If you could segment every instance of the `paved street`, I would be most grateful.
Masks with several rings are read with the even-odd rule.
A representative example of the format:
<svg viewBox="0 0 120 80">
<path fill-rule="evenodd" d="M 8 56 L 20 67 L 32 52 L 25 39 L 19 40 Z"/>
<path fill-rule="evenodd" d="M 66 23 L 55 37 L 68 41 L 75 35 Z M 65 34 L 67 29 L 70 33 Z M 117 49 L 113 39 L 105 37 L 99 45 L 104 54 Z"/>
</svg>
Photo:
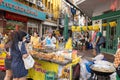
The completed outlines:
<svg viewBox="0 0 120 80">
<path fill-rule="evenodd" d="M 93 53 L 93 50 L 87 50 L 83 51 L 79 51 L 79 55 L 80 55 L 84 58 L 88 60 L 90 60 L 95 57 Z M 103 53 L 106 60 L 110 61 L 111 62 L 115 61 L 114 60 L 114 56 L 110 54 Z"/>
</svg>

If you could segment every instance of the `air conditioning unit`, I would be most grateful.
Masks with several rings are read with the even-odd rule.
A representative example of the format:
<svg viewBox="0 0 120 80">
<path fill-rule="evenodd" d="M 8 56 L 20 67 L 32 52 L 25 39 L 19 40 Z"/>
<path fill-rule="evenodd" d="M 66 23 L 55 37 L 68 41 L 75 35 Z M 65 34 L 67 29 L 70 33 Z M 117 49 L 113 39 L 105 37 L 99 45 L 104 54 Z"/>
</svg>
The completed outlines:
<svg viewBox="0 0 120 80">
<path fill-rule="evenodd" d="M 30 0 L 28 1 L 34 4 L 36 4 L 36 0 Z"/>
<path fill-rule="evenodd" d="M 38 1 L 36 2 L 37 6 L 38 6 L 42 8 L 43 5 L 41 1 Z"/>
</svg>

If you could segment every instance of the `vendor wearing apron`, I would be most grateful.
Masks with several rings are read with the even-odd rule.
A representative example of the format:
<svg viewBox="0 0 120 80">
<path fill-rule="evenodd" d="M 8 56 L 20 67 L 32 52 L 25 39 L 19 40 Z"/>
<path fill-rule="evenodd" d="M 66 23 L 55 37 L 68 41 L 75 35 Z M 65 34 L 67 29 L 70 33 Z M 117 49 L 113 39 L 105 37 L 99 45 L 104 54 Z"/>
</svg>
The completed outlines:
<svg viewBox="0 0 120 80">
<path fill-rule="evenodd" d="M 45 46 L 56 47 L 56 38 L 51 34 L 53 33 L 48 33 L 48 35 L 43 42 Z"/>
</svg>

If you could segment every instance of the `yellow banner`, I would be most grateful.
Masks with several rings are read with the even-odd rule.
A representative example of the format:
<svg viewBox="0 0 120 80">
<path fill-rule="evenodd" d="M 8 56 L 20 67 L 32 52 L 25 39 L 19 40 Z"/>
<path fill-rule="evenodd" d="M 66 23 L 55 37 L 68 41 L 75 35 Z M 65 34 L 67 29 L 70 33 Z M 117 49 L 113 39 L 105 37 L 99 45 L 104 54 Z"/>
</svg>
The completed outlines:
<svg viewBox="0 0 120 80">
<path fill-rule="evenodd" d="M 29 72 L 28 77 L 33 79 L 34 80 L 45 80 L 45 73 L 48 71 L 52 71 L 56 73 L 58 73 L 58 66 L 60 65 L 53 63 L 39 60 L 35 60 L 35 64 L 34 68 L 30 69 Z"/>
</svg>

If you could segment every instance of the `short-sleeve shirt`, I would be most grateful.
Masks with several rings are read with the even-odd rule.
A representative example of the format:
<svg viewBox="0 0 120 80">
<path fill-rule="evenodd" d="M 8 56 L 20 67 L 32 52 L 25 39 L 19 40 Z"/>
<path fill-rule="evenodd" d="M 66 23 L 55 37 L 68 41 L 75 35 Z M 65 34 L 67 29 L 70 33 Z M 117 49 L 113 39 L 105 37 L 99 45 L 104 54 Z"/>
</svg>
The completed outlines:
<svg viewBox="0 0 120 80">
<path fill-rule="evenodd" d="M 31 36 L 31 41 L 33 44 L 34 45 L 38 44 L 40 39 L 39 37 L 35 37 Z"/>
<path fill-rule="evenodd" d="M 102 35 L 102 33 L 101 32 L 97 32 L 96 36 L 99 37 L 103 36 Z"/>
<path fill-rule="evenodd" d="M 97 37 L 102 37 L 102 33 L 101 32 L 97 32 L 96 35 L 95 40 L 96 42 Z"/>
</svg>

